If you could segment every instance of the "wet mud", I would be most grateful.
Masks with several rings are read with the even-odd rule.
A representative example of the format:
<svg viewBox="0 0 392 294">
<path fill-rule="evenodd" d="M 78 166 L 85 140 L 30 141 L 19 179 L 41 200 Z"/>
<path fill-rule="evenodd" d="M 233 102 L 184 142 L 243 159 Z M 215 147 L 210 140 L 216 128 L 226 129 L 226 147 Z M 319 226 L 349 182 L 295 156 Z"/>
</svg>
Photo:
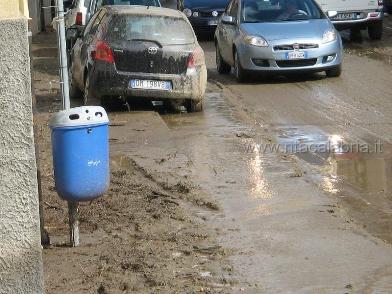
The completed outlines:
<svg viewBox="0 0 392 294">
<path fill-rule="evenodd" d="M 52 112 L 60 110 L 59 88 L 48 90 L 51 81 L 59 78 L 54 73 L 57 66 L 56 58 L 41 61 L 42 49 L 51 44 L 51 35 L 45 35 L 35 40 L 33 51 L 39 56 L 33 60 L 37 68 L 34 73 L 36 106 L 34 115 L 35 137 L 37 145 L 43 195 L 44 225 L 51 242 L 43 251 L 46 293 L 231 293 L 237 284 L 232 268 L 226 257 L 231 253 L 218 244 L 215 231 L 205 225 L 206 216 L 220 212 L 219 204 L 202 192 L 189 176 L 190 161 L 170 146 L 170 134 L 158 114 L 154 112 L 110 113 L 111 179 L 109 192 L 100 199 L 80 204 L 80 217 L 81 247 L 69 248 L 67 204 L 58 197 L 54 185 L 51 152 L 49 121 Z M 76 106 L 81 101 L 72 101 Z M 49 72 L 44 69 L 50 67 Z"/>
</svg>

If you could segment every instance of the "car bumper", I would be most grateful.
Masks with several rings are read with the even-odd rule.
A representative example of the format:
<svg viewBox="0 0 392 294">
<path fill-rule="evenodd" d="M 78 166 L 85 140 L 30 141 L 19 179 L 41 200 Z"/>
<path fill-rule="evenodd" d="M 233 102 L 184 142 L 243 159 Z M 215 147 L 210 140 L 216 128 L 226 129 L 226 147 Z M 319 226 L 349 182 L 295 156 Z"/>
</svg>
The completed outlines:
<svg viewBox="0 0 392 294">
<path fill-rule="evenodd" d="M 300 50 L 306 52 L 306 59 L 293 60 L 289 61 L 286 55 L 288 51 L 273 51 L 273 47 L 280 44 L 270 44 L 270 46 L 266 48 L 257 47 L 243 44 L 237 48 L 241 65 L 244 70 L 250 71 L 271 72 L 282 73 L 300 71 L 309 71 L 318 72 L 339 66 L 342 62 L 342 47 L 341 38 L 339 37 L 336 41 L 325 44 L 319 44 L 319 48 Z M 298 40 L 298 43 L 312 43 L 310 40 Z M 327 61 L 328 56 L 332 56 L 331 60 Z"/>
<path fill-rule="evenodd" d="M 340 30 L 354 27 L 358 27 L 365 26 L 370 23 L 375 22 L 382 21 L 383 19 L 383 14 L 381 10 L 379 11 L 371 10 L 373 11 L 366 11 L 366 16 L 363 18 L 352 20 L 337 20 L 331 19 L 331 21 L 334 25 L 336 28 Z"/>
<path fill-rule="evenodd" d="M 111 96 L 134 97 L 140 97 L 162 99 L 191 99 L 199 102 L 204 97 L 206 85 L 207 75 L 205 66 L 198 67 L 194 70 L 186 72 L 188 74 L 167 74 L 145 73 L 134 73 L 117 71 L 113 65 L 97 61 L 90 72 L 91 94 L 97 98 L 101 98 Z M 130 81 L 133 79 L 148 80 L 169 81 L 172 86 L 172 90 L 156 90 L 134 89 L 130 88 Z"/>
</svg>

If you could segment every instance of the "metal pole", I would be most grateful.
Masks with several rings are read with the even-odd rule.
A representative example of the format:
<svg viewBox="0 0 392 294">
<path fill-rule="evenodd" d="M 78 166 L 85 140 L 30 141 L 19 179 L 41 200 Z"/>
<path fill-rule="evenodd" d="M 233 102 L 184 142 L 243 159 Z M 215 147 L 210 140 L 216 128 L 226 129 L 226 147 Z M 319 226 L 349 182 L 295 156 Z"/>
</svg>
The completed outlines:
<svg viewBox="0 0 392 294">
<path fill-rule="evenodd" d="M 57 0 L 58 10 L 58 29 L 59 43 L 59 47 L 60 55 L 59 53 L 60 68 L 60 72 L 62 89 L 63 107 L 65 109 L 70 109 L 69 86 L 68 68 L 67 59 L 66 37 L 65 34 L 64 10 L 63 0 Z"/>
<path fill-rule="evenodd" d="M 66 36 L 65 37 L 64 7 L 63 0 L 57 0 L 58 31 L 59 55 L 60 71 L 60 75 L 62 91 L 62 95 L 63 109 L 70 109 L 69 86 L 68 68 L 67 59 Z M 70 237 L 71 246 L 74 247 L 79 246 L 80 242 L 79 235 L 79 224 L 78 207 L 78 203 L 74 202 L 68 202 L 69 221 Z"/>
</svg>

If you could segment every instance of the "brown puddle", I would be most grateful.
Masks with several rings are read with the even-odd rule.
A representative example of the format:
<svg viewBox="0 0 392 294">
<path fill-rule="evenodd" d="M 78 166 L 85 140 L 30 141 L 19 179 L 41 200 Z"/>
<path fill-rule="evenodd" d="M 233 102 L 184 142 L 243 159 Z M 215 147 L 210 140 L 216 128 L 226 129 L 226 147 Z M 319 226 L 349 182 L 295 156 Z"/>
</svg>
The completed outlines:
<svg viewBox="0 0 392 294">
<path fill-rule="evenodd" d="M 392 236 L 391 232 L 392 224 L 392 145 L 376 141 L 368 144 L 363 141 L 356 142 L 351 139 L 347 139 L 335 134 L 328 134 L 313 126 L 302 126 L 278 129 L 279 135 L 277 140 L 282 150 L 295 155 L 308 163 L 321 169 L 323 175 L 311 175 L 325 192 L 335 195 L 341 199 L 341 205 L 354 222 L 359 223 L 370 233 L 392 244 Z"/>
</svg>

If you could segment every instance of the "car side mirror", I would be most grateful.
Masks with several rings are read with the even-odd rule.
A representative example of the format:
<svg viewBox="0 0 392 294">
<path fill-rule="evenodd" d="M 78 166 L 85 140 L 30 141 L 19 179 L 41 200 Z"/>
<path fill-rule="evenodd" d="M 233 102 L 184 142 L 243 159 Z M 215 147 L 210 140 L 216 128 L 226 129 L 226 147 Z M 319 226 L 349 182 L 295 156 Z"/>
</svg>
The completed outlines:
<svg viewBox="0 0 392 294">
<path fill-rule="evenodd" d="M 333 17 L 337 16 L 338 12 L 336 11 L 328 11 L 327 14 L 329 18 L 335 18 Z"/>
<path fill-rule="evenodd" d="M 225 24 L 234 25 L 236 23 L 234 17 L 226 15 L 223 15 L 222 18 L 222 23 Z"/>
</svg>

